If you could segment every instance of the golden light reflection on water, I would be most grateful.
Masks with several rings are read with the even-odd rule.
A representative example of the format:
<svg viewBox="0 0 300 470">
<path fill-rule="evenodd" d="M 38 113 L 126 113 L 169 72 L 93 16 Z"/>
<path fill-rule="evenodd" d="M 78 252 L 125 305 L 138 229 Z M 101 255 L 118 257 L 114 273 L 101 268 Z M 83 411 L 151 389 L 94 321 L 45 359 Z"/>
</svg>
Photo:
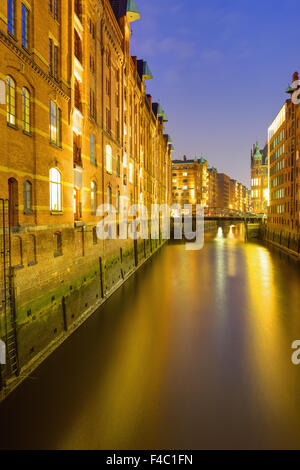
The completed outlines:
<svg viewBox="0 0 300 470">
<path fill-rule="evenodd" d="M 261 394 L 264 398 L 266 406 L 272 409 L 272 413 L 284 422 L 294 419 L 295 401 L 296 390 L 293 392 L 290 357 L 290 341 L 282 322 L 282 313 L 279 299 L 282 294 L 282 287 L 274 277 L 274 261 L 270 252 L 266 247 L 248 244 L 244 249 L 247 265 L 249 298 L 249 307 L 248 328 L 253 340 L 250 344 L 252 345 L 253 371 L 257 388 L 257 393 Z M 299 297 L 294 305 L 294 310 L 299 304 Z M 289 312 L 293 317 L 293 311 Z"/>
<path fill-rule="evenodd" d="M 183 245 L 169 245 L 158 254 L 129 281 L 37 371 L 35 380 L 20 388 L 2 408 L 1 417 L 6 439 L 17 449 L 17 443 L 26 441 L 26 446 L 64 449 L 95 448 L 99 449 L 150 448 L 220 448 L 283 447 L 300 439 L 300 431 L 296 421 L 300 415 L 300 390 L 299 370 L 290 361 L 290 343 L 300 337 L 300 275 L 297 267 L 268 248 L 256 243 L 244 243 L 244 226 L 224 226 L 207 235 L 204 249 L 197 252 L 186 251 Z"/>
<path fill-rule="evenodd" d="M 111 448 L 112 444 L 121 449 L 128 449 L 128 442 L 135 439 L 145 413 L 150 417 L 148 425 L 153 429 L 160 413 L 160 394 L 165 368 L 166 350 L 168 346 L 169 329 L 171 311 L 169 307 L 172 301 L 167 285 L 161 304 L 159 320 L 149 315 L 149 298 L 144 296 L 137 296 L 137 302 L 132 306 L 138 314 L 133 316 L 123 325 L 122 334 L 119 338 L 117 348 L 113 350 L 106 376 L 100 380 L 95 379 L 92 390 L 89 390 L 88 399 L 77 412 L 74 417 L 74 422 L 68 437 L 67 433 L 62 436 L 62 442 L 58 444 L 58 448 L 74 448 L 74 429 L 87 430 L 86 417 L 99 413 L 98 420 L 93 417 L 95 424 L 94 432 L 98 439 L 98 448 Z M 86 433 L 76 433 L 76 448 L 86 447 Z M 101 369 L 101 357 L 94 359 Z M 155 282 L 158 289 L 160 281 L 158 277 Z M 151 400 L 145 400 L 145 396 L 151 396 Z"/>
</svg>

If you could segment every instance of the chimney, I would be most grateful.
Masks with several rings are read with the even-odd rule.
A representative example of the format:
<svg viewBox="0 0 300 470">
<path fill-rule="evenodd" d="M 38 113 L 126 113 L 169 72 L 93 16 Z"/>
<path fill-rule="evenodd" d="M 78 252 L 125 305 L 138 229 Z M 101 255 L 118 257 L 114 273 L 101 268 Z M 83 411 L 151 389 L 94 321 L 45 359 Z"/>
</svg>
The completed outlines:
<svg viewBox="0 0 300 470">
<path fill-rule="evenodd" d="M 147 97 L 150 104 L 151 109 L 152 107 L 152 96 L 149 94 L 147 94 Z"/>
<path fill-rule="evenodd" d="M 186 160 L 187 162 L 187 158 L 185 154 L 183 158 L 185 162 Z"/>
</svg>

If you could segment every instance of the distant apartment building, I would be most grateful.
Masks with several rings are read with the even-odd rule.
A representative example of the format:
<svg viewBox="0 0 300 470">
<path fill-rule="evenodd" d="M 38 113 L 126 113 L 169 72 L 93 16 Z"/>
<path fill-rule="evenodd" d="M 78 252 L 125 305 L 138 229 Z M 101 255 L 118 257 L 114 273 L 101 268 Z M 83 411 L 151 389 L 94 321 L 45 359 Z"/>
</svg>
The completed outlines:
<svg viewBox="0 0 300 470">
<path fill-rule="evenodd" d="M 212 167 L 208 167 L 208 162 L 203 158 L 188 159 L 185 155 L 182 160 L 177 159 L 172 161 L 172 203 L 179 204 L 183 207 L 186 204 L 202 204 L 206 212 L 218 209 L 231 211 L 245 212 L 249 211 L 251 202 L 250 193 L 247 187 L 223 173 L 218 173 L 216 168 Z"/>
<path fill-rule="evenodd" d="M 223 173 L 218 173 L 217 176 L 217 207 L 221 209 L 229 209 L 230 203 L 230 177 L 227 175 Z"/>
<path fill-rule="evenodd" d="M 247 187 L 232 178 L 230 181 L 229 198 L 229 209 L 233 211 L 242 213 L 250 211 L 250 192 Z"/>
<path fill-rule="evenodd" d="M 213 209 L 217 207 L 217 172 L 216 168 L 212 167 L 213 168 L 208 168 L 208 207 L 209 209 Z"/>
<path fill-rule="evenodd" d="M 267 209 L 269 200 L 268 175 L 268 145 L 265 145 L 264 149 L 261 151 L 258 142 L 253 147 L 251 151 L 251 189 L 252 207 L 254 213 L 267 213 Z"/>
<path fill-rule="evenodd" d="M 299 194 L 300 184 L 300 162 L 299 158 L 300 142 L 300 109 L 298 104 L 293 103 L 293 99 L 288 99 L 284 104 L 274 120 L 271 124 L 268 130 L 269 168 L 270 204 L 268 218 L 268 228 L 278 233 L 290 236 L 299 235 L 300 227 L 300 198 Z M 285 91 L 292 95 L 295 90 L 291 86 Z M 293 74 L 293 83 L 298 79 L 298 73 Z"/>
<path fill-rule="evenodd" d="M 243 211 L 246 212 L 251 212 L 252 210 L 251 191 L 247 187 L 243 185 L 242 189 L 243 199 L 243 207 L 244 207 Z"/>
<path fill-rule="evenodd" d="M 187 159 L 185 155 L 183 160 L 173 160 L 172 165 L 172 202 L 183 206 L 186 204 L 200 204 L 204 207 L 208 207 L 208 196 L 209 192 L 208 188 L 209 180 L 208 176 L 207 161 L 202 158 Z"/>
</svg>

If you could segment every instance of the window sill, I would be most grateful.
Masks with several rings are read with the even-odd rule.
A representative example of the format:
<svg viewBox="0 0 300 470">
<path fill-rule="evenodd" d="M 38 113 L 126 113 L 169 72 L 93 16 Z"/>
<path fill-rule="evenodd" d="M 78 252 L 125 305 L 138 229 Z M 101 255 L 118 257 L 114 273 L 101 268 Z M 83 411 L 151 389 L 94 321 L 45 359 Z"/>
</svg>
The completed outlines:
<svg viewBox="0 0 300 470">
<path fill-rule="evenodd" d="M 15 41 L 16 43 L 17 41 L 17 37 L 13 34 L 8 31 L 7 32 L 9 37 Z"/>
<path fill-rule="evenodd" d="M 35 211 L 31 210 L 27 209 L 29 210 L 24 210 L 24 215 L 32 215 L 35 213 L 33 212 Z"/>
<path fill-rule="evenodd" d="M 29 50 L 26 46 L 22 45 L 22 49 L 29 55 L 31 55 L 30 51 Z"/>
<path fill-rule="evenodd" d="M 74 227 L 84 227 L 85 225 L 86 224 L 82 221 L 75 221 L 74 223 Z"/>
<path fill-rule="evenodd" d="M 56 144 L 56 143 L 49 141 L 49 144 L 59 150 L 62 150 L 62 146 Z"/>
<path fill-rule="evenodd" d="M 12 267 L 14 268 L 12 269 L 17 270 L 25 268 L 24 267 L 24 265 L 16 265 Z"/>
<path fill-rule="evenodd" d="M 15 130 L 19 130 L 18 129 L 17 125 L 9 123 L 10 122 L 7 122 L 7 126 Z"/>
<path fill-rule="evenodd" d="M 50 215 L 55 215 L 60 216 L 64 215 L 63 211 L 50 211 Z"/>
<path fill-rule="evenodd" d="M 57 257 L 63 256 L 62 255 L 64 254 L 60 251 L 55 251 L 54 254 L 55 259 Z"/>
<path fill-rule="evenodd" d="M 37 264 L 37 261 L 33 261 L 35 260 L 28 262 L 28 266 L 31 267 L 29 266 L 33 266 Z"/>
<path fill-rule="evenodd" d="M 23 134 L 29 137 L 32 137 L 32 133 L 30 132 L 26 132 L 28 131 L 23 130 Z"/>
</svg>

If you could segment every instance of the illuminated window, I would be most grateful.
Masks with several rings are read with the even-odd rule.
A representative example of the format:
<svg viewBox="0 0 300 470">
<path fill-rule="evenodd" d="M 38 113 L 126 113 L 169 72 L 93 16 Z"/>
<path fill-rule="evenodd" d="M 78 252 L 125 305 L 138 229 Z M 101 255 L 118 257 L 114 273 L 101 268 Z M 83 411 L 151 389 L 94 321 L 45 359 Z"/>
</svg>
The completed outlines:
<svg viewBox="0 0 300 470">
<path fill-rule="evenodd" d="M 187 190 L 188 188 L 188 186 L 183 186 L 183 190 Z"/>
<path fill-rule="evenodd" d="M 97 185 L 93 180 L 91 183 L 91 212 L 92 214 L 96 214 L 97 208 Z"/>
<path fill-rule="evenodd" d="M 133 164 L 131 163 L 129 163 L 129 182 L 132 183 L 133 183 Z"/>
<path fill-rule="evenodd" d="M 7 87 L 7 91 L 6 95 L 7 101 L 7 122 L 12 125 L 16 125 L 16 85 L 14 80 L 9 76 L 8 75 L 6 79 Z"/>
<path fill-rule="evenodd" d="M 29 10 L 24 6 L 26 5 L 22 4 L 21 10 L 21 14 L 22 34 L 22 46 L 27 49 L 28 49 L 28 26 L 29 14 Z"/>
<path fill-rule="evenodd" d="M 22 113 L 23 131 L 27 133 L 30 133 L 30 94 L 27 88 L 23 88 L 22 91 Z"/>
<path fill-rule="evenodd" d="M 172 182 L 175 183 L 177 182 L 177 179 L 173 179 Z"/>
<path fill-rule="evenodd" d="M 191 197 L 194 198 L 195 196 L 195 191 L 193 188 L 191 191 Z"/>
<path fill-rule="evenodd" d="M 123 160 L 123 167 L 126 168 L 127 166 L 127 155 L 128 154 L 124 153 Z"/>
<path fill-rule="evenodd" d="M 110 145 L 106 145 L 106 171 L 111 174 L 112 172 L 112 150 Z"/>
<path fill-rule="evenodd" d="M 14 35 L 15 29 L 15 0 L 7 0 L 7 28 L 8 32 L 12 35 Z"/>
<path fill-rule="evenodd" d="M 187 172 L 183 172 L 183 176 L 187 176 L 189 174 Z"/>
<path fill-rule="evenodd" d="M 61 179 L 61 175 L 59 171 L 55 168 L 51 168 L 49 173 L 50 193 L 50 210 L 54 212 L 60 212 L 62 209 L 62 204 L 61 202 L 62 198 Z"/>
<path fill-rule="evenodd" d="M 50 101 L 50 133 L 50 143 L 59 146 L 61 146 L 61 111 L 56 104 L 52 101 Z"/>
</svg>

